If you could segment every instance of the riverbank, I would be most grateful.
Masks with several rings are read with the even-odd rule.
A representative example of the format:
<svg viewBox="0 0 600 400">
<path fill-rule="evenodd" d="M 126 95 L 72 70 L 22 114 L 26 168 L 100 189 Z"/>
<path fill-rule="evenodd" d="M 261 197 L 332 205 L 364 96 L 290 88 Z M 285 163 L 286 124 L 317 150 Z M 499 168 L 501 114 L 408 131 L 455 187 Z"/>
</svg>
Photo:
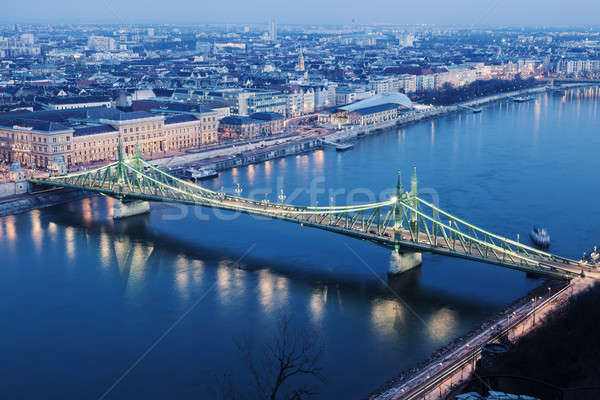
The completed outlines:
<svg viewBox="0 0 600 400">
<path fill-rule="evenodd" d="M 322 148 L 320 141 L 325 140 L 332 142 L 341 142 L 360 139 L 360 137 L 374 135 L 388 129 L 405 126 L 451 114 L 466 111 L 461 106 L 473 107 L 498 101 L 517 96 L 540 93 L 545 91 L 545 87 L 538 87 L 488 96 L 451 106 L 435 107 L 417 110 L 403 113 L 398 119 L 365 126 L 356 126 L 342 130 L 308 136 L 298 135 L 291 135 L 251 142 L 199 152 L 153 160 L 152 163 L 158 167 L 169 170 L 176 170 L 188 167 L 211 167 L 219 171 L 298 154 Z"/>
<path fill-rule="evenodd" d="M 340 141 L 357 140 L 361 137 L 376 134 L 383 130 L 390 128 L 407 126 L 421 122 L 457 113 L 467 112 L 471 112 L 463 107 L 476 107 L 508 99 L 514 97 L 543 93 L 547 89 L 544 87 L 535 87 L 483 97 L 476 99 L 448 106 L 440 106 L 415 110 L 403 113 L 395 121 L 387 121 L 377 124 L 366 126 L 360 126 L 349 128 L 345 130 L 333 132 L 327 136 L 328 140 L 335 141 Z"/>
<path fill-rule="evenodd" d="M 199 151 L 152 160 L 151 162 L 158 167 L 179 175 L 186 167 L 210 167 L 220 171 L 275 159 L 299 154 L 321 149 L 323 140 L 331 142 L 342 142 L 350 140 L 358 140 L 364 136 L 379 134 L 388 129 L 406 126 L 461 112 L 471 112 L 461 107 L 476 107 L 507 99 L 511 97 L 543 93 L 546 87 L 536 87 L 489 96 L 450 106 L 437 107 L 407 112 L 395 120 L 367 126 L 359 126 L 340 131 L 326 133 L 322 131 L 314 135 L 288 135 L 236 144 L 228 146 L 222 145 Z M 14 193 L 7 193 L 0 197 L 0 216 L 28 211 L 32 209 L 59 204 L 63 196 L 66 202 L 75 199 L 71 193 L 55 197 L 48 195 L 35 195 L 21 194 L 27 190 L 22 190 Z M 568 88 L 584 86 L 589 84 L 570 84 Z"/>
<path fill-rule="evenodd" d="M 36 209 L 44 208 L 64 203 L 89 197 L 91 193 L 65 188 L 52 189 L 35 193 L 25 193 L 7 197 L 0 199 L 0 217 L 18 214 L 30 211 Z"/>
<path fill-rule="evenodd" d="M 596 369 L 597 364 L 598 330 L 596 322 L 600 316 L 600 311 L 596 306 L 600 298 L 600 286 L 595 285 L 586 290 L 568 298 L 557 311 L 546 316 L 542 325 L 510 344 L 509 351 L 483 360 L 477 366 L 474 376 L 481 377 L 458 387 L 454 393 L 477 392 L 483 395 L 487 390 L 506 391 L 528 395 L 541 399 L 551 398 L 572 399 L 600 399 L 600 388 L 597 384 L 600 379 L 600 370 Z M 567 361 L 569 363 L 557 363 L 556 360 Z"/>
<path fill-rule="evenodd" d="M 514 341 L 543 325 L 542 321 L 550 315 L 570 298 L 584 291 L 593 284 L 594 280 L 578 278 L 567 285 L 564 281 L 545 281 L 538 287 L 516 301 L 476 329 L 458 338 L 436 351 L 431 357 L 412 368 L 401 372 L 367 398 L 374 400 L 392 400 L 425 398 L 442 400 L 459 385 L 470 380 L 479 358 L 481 345 L 495 340 Z"/>
<path fill-rule="evenodd" d="M 341 142 L 360 139 L 360 137 L 377 134 L 387 129 L 406 126 L 452 114 L 468 111 L 462 107 L 475 107 L 519 96 L 543 93 L 546 89 L 544 85 L 539 87 L 530 88 L 488 96 L 449 106 L 422 108 L 404 113 L 394 120 L 365 126 L 356 126 L 342 130 L 326 132 L 322 129 L 318 129 L 318 134 L 310 135 L 294 134 L 226 146 L 220 146 L 196 152 L 156 159 L 151 161 L 156 166 L 167 170 L 171 170 L 189 167 L 211 167 L 219 171 L 265 161 L 318 149 L 322 147 L 315 144 L 315 140 L 322 139 L 331 142 Z M 584 86 L 586 84 L 573 84 L 568 87 Z"/>
</svg>

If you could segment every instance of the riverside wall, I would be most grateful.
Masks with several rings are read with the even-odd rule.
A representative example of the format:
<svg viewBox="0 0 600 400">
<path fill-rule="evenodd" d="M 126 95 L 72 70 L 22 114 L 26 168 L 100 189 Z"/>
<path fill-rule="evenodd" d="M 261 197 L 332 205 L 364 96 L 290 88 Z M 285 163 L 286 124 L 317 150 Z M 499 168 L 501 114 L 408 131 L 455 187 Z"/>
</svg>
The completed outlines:
<svg viewBox="0 0 600 400">
<path fill-rule="evenodd" d="M 91 193 L 72 189 L 60 188 L 31 193 L 29 193 L 31 188 L 29 183 L 25 182 L 18 183 L 26 187 L 25 192 L 11 195 L 0 198 L 0 217 L 27 212 L 36 209 L 48 207 L 92 196 Z"/>
</svg>

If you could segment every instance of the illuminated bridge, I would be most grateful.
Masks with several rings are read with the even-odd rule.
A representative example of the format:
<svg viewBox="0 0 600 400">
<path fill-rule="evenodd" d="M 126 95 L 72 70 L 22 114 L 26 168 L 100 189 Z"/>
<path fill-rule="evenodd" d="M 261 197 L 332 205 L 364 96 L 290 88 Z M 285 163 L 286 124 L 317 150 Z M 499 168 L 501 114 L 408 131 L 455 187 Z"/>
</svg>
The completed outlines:
<svg viewBox="0 0 600 400">
<path fill-rule="evenodd" d="M 139 150 L 133 158 L 125 159 L 120 149 L 118 161 L 96 169 L 66 175 L 31 179 L 36 184 L 72 188 L 103 194 L 120 200 L 121 205 L 135 209 L 135 205 L 147 201 L 177 203 L 188 205 L 216 208 L 292 222 L 307 227 L 317 228 L 371 242 L 398 251 L 400 263 L 395 273 L 411 268 L 421 263 L 421 253 L 431 253 L 489 263 L 530 273 L 567 279 L 595 272 L 592 268 L 577 261 L 551 254 L 483 230 L 442 210 L 418 197 L 416 171 L 412 178 L 410 191 L 404 191 L 399 174 L 395 196 L 384 202 L 349 206 L 307 207 L 295 206 L 283 203 L 270 202 L 266 200 L 256 200 L 209 190 L 200 186 L 170 175 L 142 159 Z"/>
</svg>

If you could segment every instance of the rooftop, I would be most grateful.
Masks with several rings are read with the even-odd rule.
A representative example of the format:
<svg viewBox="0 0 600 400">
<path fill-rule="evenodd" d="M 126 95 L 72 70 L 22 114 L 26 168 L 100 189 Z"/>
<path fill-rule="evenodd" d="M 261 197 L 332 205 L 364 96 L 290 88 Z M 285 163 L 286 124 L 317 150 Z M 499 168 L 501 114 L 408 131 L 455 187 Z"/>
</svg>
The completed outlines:
<svg viewBox="0 0 600 400">
<path fill-rule="evenodd" d="M 97 120 L 103 119 L 113 121 L 127 121 L 146 118 L 157 117 L 157 116 L 145 111 L 124 112 L 116 109 L 108 108 L 95 108 L 89 110 L 86 115 L 88 119 Z"/>
<path fill-rule="evenodd" d="M 358 113 L 362 115 L 367 115 L 398 108 L 399 107 L 395 104 L 390 103 L 386 104 L 383 104 L 370 107 L 363 108 L 352 111 Z"/>
<path fill-rule="evenodd" d="M 110 102 L 111 100 L 109 96 L 59 96 L 55 97 L 37 97 L 37 102 L 44 104 L 58 104 L 62 105 L 67 104 L 76 104 L 91 103 Z"/>
<path fill-rule="evenodd" d="M 251 113 L 250 118 L 255 119 L 268 121 L 282 119 L 285 117 L 282 114 L 274 112 L 258 112 L 253 114 L 252 115 Z"/>
<path fill-rule="evenodd" d="M 82 136 L 94 134 L 98 134 L 114 132 L 116 131 L 112 126 L 105 124 L 100 125 L 88 126 L 79 128 L 75 128 L 74 133 L 73 131 L 73 136 Z"/>
<path fill-rule="evenodd" d="M 197 117 L 196 119 L 193 115 L 187 114 L 181 114 L 179 115 L 169 116 L 165 118 L 164 123 L 166 125 L 178 123 L 197 121 Z"/>
<path fill-rule="evenodd" d="M 231 116 L 225 117 L 220 120 L 220 122 L 226 124 L 239 125 L 252 123 L 256 122 L 255 120 L 249 117 L 245 116 L 234 115 L 236 116 Z"/>
<path fill-rule="evenodd" d="M 385 94 L 379 94 L 370 97 L 366 99 L 355 102 L 338 108 L 338 109 L 346 111 L 357 111 L 357 110 L 376 106 L 386 104 L 394 104 L 398 107 L 408 109 L 412 109 L 412 102 L 405 94 L 401 93 L 387 93 Z"/>
<path fill-rule="evenodd" d="M 10 128 L 20 127 L 21 128 L 43 132 L 51 133 L 54 132 L 67 131 L 73 129 L 66 125 L 59 122 L 47 121 L 43 120 L 31 119 L 15 119 L 13 120 L 5 120 L 0 122 L 0 125 Z"/>
</svg>

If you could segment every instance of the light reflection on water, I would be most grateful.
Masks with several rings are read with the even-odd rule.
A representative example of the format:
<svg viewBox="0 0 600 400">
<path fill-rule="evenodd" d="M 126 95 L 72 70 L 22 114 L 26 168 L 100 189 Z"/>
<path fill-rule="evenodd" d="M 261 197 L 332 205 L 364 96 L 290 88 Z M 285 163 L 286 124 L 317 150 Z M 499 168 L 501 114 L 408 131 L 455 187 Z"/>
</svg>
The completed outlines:
<svg viewBox="0 0 600 400">
<path fill-rule="evenodd" d="M 4 328 L 0 352 L 15 363 L 5 373 L 6 393 L 15 397 L 59 397 L 67 383 L 74 397 L 96 397 L 193 304 L 193 310 L 114 391 L 114 398 L 131 398 L 132 393 L 150 398 L 199 398 L 210 381 L 210 373 L 244 373 L 232 338 L 248 332 L 259 338 L 273 331 L 278 314 L 292 312 L 300 327 L 318 327 L 326 346 L 323 374 L 334 377 L 321 389 L 321 398 L 360 398 L 395 372 L 418 363 L 443 344 L 474 327 L 538 283 L 518 273 L 487 265 L 424 255 L 424 266 L 393 279 L 386 276 L 391 253 L 374 245 L 286 223 L 240 217 L 232 221 L 195 219 L 193 211 L 180 220 L 162 220 L 166 205 L 154 204 L 150 215 L 112 222 L 113 199 L 97 197 L 73 203 L 0 219 L 0 322 Z M 217 180 L 205 182 L 211 189 L 230 188 L 238 181 L 246 193 L 256 187 L 273 187 L 281 177 L 287 194 L 306 185 L 313 176 L 323 175 L 325 189 L 371 188 L 375 193 L 394 185 L 398 167 L 407 172 L 414 163 L 419 167 L 419 182 L 438 191 L 443 207 L 501 234 L 525 237 L 533 222 L 546 223 L 553 235 L 553 251 L 574 257 L 598 232 L 597 187 L 588 184 L 599 142 L 596 127 L 584 118 L 597 113 L 598 89 L 582 91 L 577 105 L 576 91 L 568 91 L 564 99 L 546 94 L 527 104 L 504 103 L 485 107 L 480 115 L 464 114 L 399 129 L 362 140 L 352 151 L 341 153 L 325 150 L 224 172 Z M 581 194 L 579 209 L 587 211 L 585 216 L 560 199 L 565 187 L 575 187 Z M 369 264 L 369 269 L 347 250 L 349 245 Z M 303 192 L 296 201 L 307 204 L 309 197 Z M 32 376 L 39 385 L 22 384 Z M 577 106 L 581 108 L 581 119 L 576 119 Z"/>
<path fill-rule="evenodd" d="M 384 336 L 392 337 L 402 330 L 402 325 L 404 325 L 406 316 L 404 307 L 395 300 L 378 300 L 373 302 L 371 310 L 371 321 L 373 328 L 379 335 Z"/>
<path fill-rule="evenodd" d="M 435 340 L 443 343 L 449 340 L 454 329 L 456 328 L 457 320 L 456 312 L 447 308 L 441 308 L 431 315 L 429 320 L 427 323 L 429 335 Z"/>
<path fill-rule="evenodd" d="M 111 240 L 108 234 L 103 230 L 100 234 L 100 242 L 99 246 L 100 252 L 100 257 L 102 264 L 103 268 L 108 268 L 110 264 L 112 251 L 111 244 Z"/>
<path fill-rule="evenodd" d="M 65 246 L 66 254 L 69 259 L 69 260 L 73 261 L 75 257 L 75 230 L 73 227 L 69 226 L 67 227 L 66 227 L 64 231 L 65 237 Z"/>
<path fill-rule="evenodd" d="M 4 218 L 4 222 L 6 233 L 6 237 L 9 243 L 9 248 L 14 251 L 14 242 L 16 239 L 15 218 L 16 217 L 11 215 Z"/>
<path fill-rule="evenodd" d="M 313 289 L 313 290 L 310 296 L 309 307 L 310 305 L 310 313 L 313 324 L 319 326 L 323 318 L 324 312 L 323 314 L 325 304 L 327 300 L 326 295 L 327 292 L 326 287 L 321 289 Z"/>
<path fill-rule="evenodd" d="M 34 210 L 30 212 L 31 220 L 31 231 L 32 239 L 38 254 L 41 250 L 43 237 L 44 235 L 44 231 L 41 225 L 40 214 L 41 214 L 39 210 Z"/>
</svg>

